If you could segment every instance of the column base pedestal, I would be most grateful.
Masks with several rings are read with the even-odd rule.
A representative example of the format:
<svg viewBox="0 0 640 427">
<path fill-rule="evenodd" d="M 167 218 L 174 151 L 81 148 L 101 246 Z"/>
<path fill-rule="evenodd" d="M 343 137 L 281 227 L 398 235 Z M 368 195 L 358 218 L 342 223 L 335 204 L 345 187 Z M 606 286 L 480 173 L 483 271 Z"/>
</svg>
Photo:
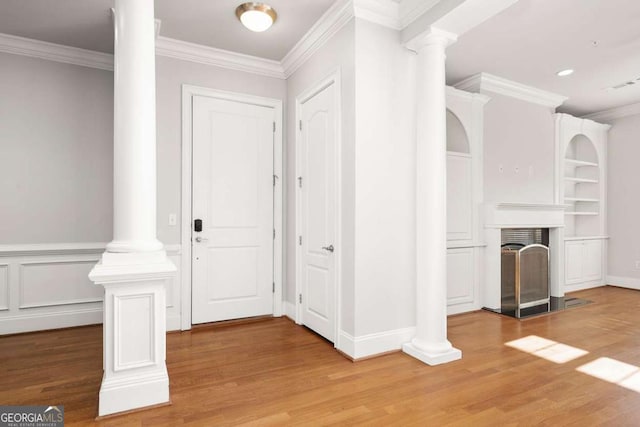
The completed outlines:
<svg viewBox="0 0 640 427">
<path fill-rule="evenodd" d="M 109 415 L 136 409 L 154 406 L 169 402 L 169 380 L 166 368 L 164 370 L 150 375 L 138 375 L 133 378 L 125 378 L 121 379 L 104 377 L 101 386 L 99 394 L 99 416 Z"/>
<path fill-rule="evenodd" d="M 452 347 L 447 351 L 439 353 L 428 353 L 418 348 L 412 343 L 404 343 L 402 349 L 402 351 L 424 363 L 432 366 L 442 364 L 461 359 L 462 357 L 462 352 L 458 349 Z"/>
</svg>

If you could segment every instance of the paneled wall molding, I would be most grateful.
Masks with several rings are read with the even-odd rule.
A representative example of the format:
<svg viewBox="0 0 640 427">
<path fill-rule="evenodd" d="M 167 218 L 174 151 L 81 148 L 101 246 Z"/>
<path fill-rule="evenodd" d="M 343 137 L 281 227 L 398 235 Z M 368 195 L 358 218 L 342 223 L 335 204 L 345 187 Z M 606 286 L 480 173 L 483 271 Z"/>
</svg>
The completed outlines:
<svg viewBox="0 0 640 427">
<path fill-rule="evenodd" d="M 81 66 L 112 71 L 113 69 L 113 55 L 106 53 L 99 52 L 73 47 L 5 34 L 0 33 L 0 52 L 14 54 Z"/>
<path fill-rule="evenodd" d="M 536 104 L 553 109 L 557 108 L 568 99 L 568 97 L 549 92 L 486 73 L 479 73 L 455 84 L 454 88 L 473 92 L 488 91 L 518 99 L 527 102 Z"/>
<path fill-rule="evenodd" d="M 0 245 L 0 257 L 29 256 L 55 255 L 82 254 L 94 254 L 104 252 L 106 245 L 104 242 L 90 242 L 86 243 L 58 243 L 36 244 L 26 244 L 4 245 Z"/>
<path fill-rule="evenodd" d="M 156 54 L 162 56 L 208 65 L 216 66 L 224 68 L 282 79 L 286 77 L 281 63 L 277 61 L 210 47 L 160 36 L 156 42 Z"/>
<path fill-rule="evenodd" d="M 609 122 L 618 119 L 630 116 L 636 115 L 640 115 L 640 103 L 635 103 L 628 105 L 619 107 L 605 110 L 586 115 L 583 118 L 592 120 L 598 122 Z"/>
</svg>

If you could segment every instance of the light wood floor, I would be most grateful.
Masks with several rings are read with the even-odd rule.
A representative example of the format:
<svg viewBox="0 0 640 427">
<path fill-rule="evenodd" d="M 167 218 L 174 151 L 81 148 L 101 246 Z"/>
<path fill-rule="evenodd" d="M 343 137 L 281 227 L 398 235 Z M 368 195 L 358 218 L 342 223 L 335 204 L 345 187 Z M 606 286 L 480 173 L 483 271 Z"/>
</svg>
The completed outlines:
<svg viewBox="0 0 640 427">
<path fill-rule="evenodd" d="M 107 426 L 252 425 L 461 425 L 466 426 L 501 425 L 640 425 L 640 393 L 577 371 L 578 367 L 604 356 L 640 367 L 640 292 L 608 287 L 572 294 L 595 302 L 589 305 L 554 314 L 522 321 L 486 312 L 477 312 L 449 318 L 449 338 L 463 353 L 463 360 L 431 368 L 400 352 L 354 363 L 338 354 L 328 342 L 286 319 L 271 319 L 251 324 L 197 329 L 190 332 L 168 334 L 168 361 L 173 405 L 103 420 L 98 424 Z M 64 404 L 67 425 L 89 425 L 95 422 L 98 392 L 101 378 L 101 326 L 93 326 L 66 330 L 0 337 L 0 404 Z M 558 363 L 509 347 L 504 343 L 534 335 L 588 351 L 586 355 L 565 363 Z"/>
</svg>

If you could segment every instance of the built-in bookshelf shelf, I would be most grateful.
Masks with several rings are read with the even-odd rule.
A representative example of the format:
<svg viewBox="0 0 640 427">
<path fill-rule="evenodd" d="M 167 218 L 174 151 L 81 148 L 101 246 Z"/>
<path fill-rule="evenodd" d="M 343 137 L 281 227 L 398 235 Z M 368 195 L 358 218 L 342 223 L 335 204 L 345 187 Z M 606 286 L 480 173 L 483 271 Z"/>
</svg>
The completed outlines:
<svg viewBox="0 0 640 427">
<path fill-rule="evenodd" d="M 599 212 L 582 212 L 569 211 L 565 212 L 566 215 L 581 216 L 594 216 L 599 215 Z"/>
<path fill-rule="evenodd" d="M 581 202 L 594 203 L 598 203 L 600 200 L 596 198 L 591 198 L 571 197 L 565 197 L 564 200 L 568 202 Z"/>
<path fill-rule="evenodd" d="M 565 162 L 569 164 L 573 165 L 577 167 L 599 167 L 598 163 L 568 158 L 565 158 Z"/>
<path fill-rule="evenodd" d="M 575 177 L 565 177 L 566 182 L 567 181 L 579 183 L 597 183 L 600 182 L 596 179 L 583 178 Z"/>
</svg>

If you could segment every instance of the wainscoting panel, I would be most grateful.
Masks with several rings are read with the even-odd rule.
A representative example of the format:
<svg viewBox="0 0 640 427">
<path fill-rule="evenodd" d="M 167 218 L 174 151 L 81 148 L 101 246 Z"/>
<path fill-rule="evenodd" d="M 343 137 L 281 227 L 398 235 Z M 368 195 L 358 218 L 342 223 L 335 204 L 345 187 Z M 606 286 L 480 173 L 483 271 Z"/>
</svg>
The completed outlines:
<svg viewBox="0 0 640 427">
<path fill-rule="evenodd" d="M 98 261 L 105 249 L 105 243 L 76 243 L 70 244 L 12 245 L 0 245 L 0 335 L 61 328 L 103 323 L 102 305 L 104 290 L 102 286 L 96 285 L 88 279 L 89 272 Z M 165 248 L 168 256 L 178 269 L 177 275 L 167 283 L 167 330 L 179 330 L 181 310 L 180 291 L 180 245 L 167 245 Z"/>
<path fill-rule="evenodd" d="M 447 251 L 447 312 L 449 315 L 462 313 L 480 309 L 479 287 L 480 269 L 480 254 L 481 248 L 472 246 L 468 247 L 463 247 L 449 248 Z"/>
</svg>

